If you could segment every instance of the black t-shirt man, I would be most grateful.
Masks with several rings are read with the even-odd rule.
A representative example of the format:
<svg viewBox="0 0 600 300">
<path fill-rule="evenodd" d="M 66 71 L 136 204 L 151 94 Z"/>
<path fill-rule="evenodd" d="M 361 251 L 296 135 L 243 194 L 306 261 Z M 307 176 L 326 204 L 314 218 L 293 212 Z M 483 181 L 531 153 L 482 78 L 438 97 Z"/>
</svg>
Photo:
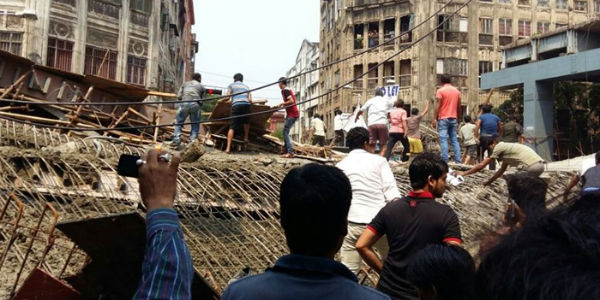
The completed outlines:
<svg viewBox="0 0 600 300">
<path fill-rule="evenodd" d="M 454 242 L 458 244 L 462 243 L 460 227 L 458 217 L 450 206 L 435 202 L 433 195 L 428 192 L 420 193 L 409 192 L 408 197 L 388 203 L 376 216 L 366 228 L 378 235 L 386 235 L 388 240 L 390 252 L 384 262 L 377 288 L 381 291 L 389 295 L 394 299 L 417 299 L 418 295 L 415 287 L 407 281 L 406 276 L 407 265 L 413 256 L 429 244 L 438 244 Z"/>
</svg>

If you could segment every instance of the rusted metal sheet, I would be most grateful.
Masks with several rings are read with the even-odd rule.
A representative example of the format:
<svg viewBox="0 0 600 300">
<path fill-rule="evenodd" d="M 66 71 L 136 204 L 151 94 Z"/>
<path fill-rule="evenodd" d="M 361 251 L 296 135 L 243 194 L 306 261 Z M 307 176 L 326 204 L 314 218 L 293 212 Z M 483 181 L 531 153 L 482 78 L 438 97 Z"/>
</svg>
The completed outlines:
<svg viewBox="0 0 600 300">
<path fill-rule="evenodd" d="M 56 299 L 73 300 L 83 299 L 81 294 L 70 286 L 56 278 L 47 272 L 39 268 L 35 268 L 28 277 L 12 299 L 15 300 L 25 299 L 34 300 L 52 300 Z"/>
</svg>

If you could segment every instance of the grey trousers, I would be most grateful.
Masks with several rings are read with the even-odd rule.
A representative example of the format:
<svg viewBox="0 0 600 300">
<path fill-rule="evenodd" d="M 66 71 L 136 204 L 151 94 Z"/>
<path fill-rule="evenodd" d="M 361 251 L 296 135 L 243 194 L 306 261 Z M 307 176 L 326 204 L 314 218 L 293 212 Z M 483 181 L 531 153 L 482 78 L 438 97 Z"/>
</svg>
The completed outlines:
<svg viewBox="0 0 600 300">
<path fill-rule="evenodd" d="M 517 173 L 520 174 L 524 173 L 535 177 L 539 177 L 545 170 L 545 163 L 543 162 L 537 162 L 539 163 L 535 163 L 528 166 L 520 166 Z"/>
<path fill-rule="evenodd" d="M 363 261 L 355 246 L 358 239 L 366 228 L 366 225 L 362 225 L 353 223 L 348 223 L 348 233 L 344 239 L 340 252 L 341 262 L 343 264 L 347 267 L 356 275 L 362 267 Z M 386 236 L 382 236 L 374 246 L 376 252 L 381 260 L 384 260 L 388 254 L 389 248 Z"/>
</svg>

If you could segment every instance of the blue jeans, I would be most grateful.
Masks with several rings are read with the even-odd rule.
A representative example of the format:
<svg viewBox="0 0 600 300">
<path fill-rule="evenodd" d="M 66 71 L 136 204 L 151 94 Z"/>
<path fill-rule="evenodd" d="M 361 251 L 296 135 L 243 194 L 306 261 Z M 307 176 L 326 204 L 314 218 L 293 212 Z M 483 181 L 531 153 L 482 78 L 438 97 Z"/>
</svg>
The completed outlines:
<svg viewBox="0 0 600 300">
<path fill-rule="evenodd" d="M 458 123 L 456 119 L 443 119 L 438 121 L 438 130 L 441 150 L 442 154 L 442 158 L 445 162 L 449 162 L 448 145 L 448 138 L 449 136 L 454 150 L 454 159 L 456 163 L 461 163 L 461 151 L 460 146 L 457 135 L 457 129 Z"/>
<path fill-rule="evenodd" d="M 287 152 L 288 153 L 293 154 L 293 144 L 289 136 L 289 133 L 292 127 L 296 121 L 298 119 L 294 118 L 286 117 L 285 120 L 283 132 L 284 142 L 284 146 Z"/>
<path fill-rule="evenodd" d="M 191 128 L 190 141 L 194 140 L 198 137 L 199 131 L 199 124 L 201 112 L 200 110 L 201 106 L 196 102 L 188 102 L 180 104 L 176 113 L 176 123 L 179 124 L 184 123 L 189 116 L 190 120 L 192 123 Z M 180 143 L 181 141 L 180 137 L 182 130 L 183 125 L 175 125 L 173 143 Z"/>
</svg>

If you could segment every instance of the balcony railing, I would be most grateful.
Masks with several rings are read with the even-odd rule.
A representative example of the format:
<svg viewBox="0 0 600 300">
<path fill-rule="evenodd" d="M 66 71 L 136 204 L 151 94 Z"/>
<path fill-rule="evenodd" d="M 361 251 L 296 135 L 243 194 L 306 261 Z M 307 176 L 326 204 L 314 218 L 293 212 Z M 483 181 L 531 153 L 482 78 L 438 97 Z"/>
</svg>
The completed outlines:
<svg viewBox="0 0 600 300">
<path fill-rule="evenodd" d="M 133 10 L 132 9 L 130 19 L 133 24 L 138 25 L 144 27 L 148 27 L 149 19 L 148 20 L 148 15 L 145 13 Z"/>
<path fill-rule="evenodd" d="M 483 45 L 492 46 L 493 44 L 493 35 L 489 34 L 479 34 L 479 44 L 483 46 Z"/>
<path fill-rule="evenodd" d="M 367 84 L 367 89 L 370 90 L 375 89 L 377 87 L 378 83 L 378 78 L 369 78 Z"/>
<path fill-rule="evenodd" d="M 409 87 L 411 84 L 411 74 L 408 74 L 404 75 L 400 75 L 399 77 L 399 81 L 400 87 Z"/>
<path fill-rule="evenodd" d="M 89 2 L 88 11 L 97 13 L 103 15 L 118 19 L 119 17 L 120 6 L 115 4 L 98 0 L 89 0 Z"/>
<path fill-rule="evenodd" d="M 438 30 L 437 33 L 437 41 L 440 42 L 462 43 L 467 43 L 467 33 L 465 32 L 458 32 L 448 31 Z"/>
<path fill-rule="evenodd" d="M 75 0 L 53 0 L 54 2 L 58 3 L 67 4 L 65 5 L 75 6 L 76 4 Z"/>
</svg>

